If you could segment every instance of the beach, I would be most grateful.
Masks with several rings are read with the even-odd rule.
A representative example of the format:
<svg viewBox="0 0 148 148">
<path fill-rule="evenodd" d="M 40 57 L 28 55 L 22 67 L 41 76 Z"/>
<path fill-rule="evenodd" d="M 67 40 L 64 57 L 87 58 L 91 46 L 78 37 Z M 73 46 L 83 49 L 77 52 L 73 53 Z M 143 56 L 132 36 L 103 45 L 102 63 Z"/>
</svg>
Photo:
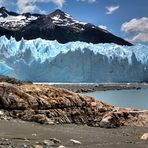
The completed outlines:
<svg viewBox="0 0 148 148">
<path fill-rule="evenodd" d="M 124 127 L 107 129 L 105 128 L 92 127 L 86 126 L 69 124 L 61 125 L 43 125 L 36 123 L 26 122 L 17 120 L 5 121 L 1 120 L 3 121 L 0 121 L 0 145 L 2 148 L 9 147 L 16 147 L 23 148 L 26 146 L 30 147 L 34 147 L 38 145 L 42 145 L 42 147 L 47 147 L 51 148 L 54 147 L 58 147 L 62 145 L 68 148 L 76 148 L 74 147 L 81 148 L 126 148 L 148 148 L 148 141 L 142 140 L 140 138 L 144 133 L 148 131 L 148 128 L 144 127 L 140 127 L 128 126 Z M 55 139 L 59 140 L 59 143 L 52 144 L 48 147 L 44 142 L 51 139 Z M 82 144 L 74 144 L 70 142 L 70 138 L 78 141 Z M 4 142 L 1 142 L 5 139 L 9 139 Z"/>
</svg>

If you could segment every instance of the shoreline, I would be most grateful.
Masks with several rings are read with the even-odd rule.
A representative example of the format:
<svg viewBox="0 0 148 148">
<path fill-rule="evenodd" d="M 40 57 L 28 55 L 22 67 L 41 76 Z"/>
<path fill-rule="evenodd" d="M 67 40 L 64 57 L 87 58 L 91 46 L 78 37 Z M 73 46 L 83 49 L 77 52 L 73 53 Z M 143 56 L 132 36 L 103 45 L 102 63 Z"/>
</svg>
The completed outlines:
<svg viewBox="0 0 148 148">
<path fill-rule="evenodd" d="M 62 125 L 44 125 L 32 122 L 28 122 L 17 120 L 12 120 L 8 121 L 0 120 L 0 125 L 1 123 L 0 130 L 0 145 L 2 148 L 6 148 L 8 146 L 12 146 L 18 148 L 23 148 L 26 146 L 30 148 L 51 148 L 53 147 L 58 148 L 61 144 L 61 146 L 65 146 L 61 148 L 79 148 L 77 147 L 86 148 L 120 148 L 126 148 L 146 148 L 148 144 L 148 141 L 142 140 L 140 138 L 148 129 L 148 128 L 144 127 L 126 126 L 118 128 L 107 129 L 103 128 L 85 126 L 81 125 L 68 124 Z M 80 144 L 75 144 L 70 142 L 70 138 L 80 142 Z M 58 142 L 53 143 L 52 139 L 53 139 Z"/>
<path fill-rule="evenodd" d="M 116 90 L 123 90 L 138 89 L 136 90 L 141 89 L 148 88 L 148 83 L 32 83 L 34 84 L 41 85 L 45 85 L 54 86 L 54 87 L 67 89 L 76 93 L 84 93 L 97 91 L 101 91 Z"/>
</svg>

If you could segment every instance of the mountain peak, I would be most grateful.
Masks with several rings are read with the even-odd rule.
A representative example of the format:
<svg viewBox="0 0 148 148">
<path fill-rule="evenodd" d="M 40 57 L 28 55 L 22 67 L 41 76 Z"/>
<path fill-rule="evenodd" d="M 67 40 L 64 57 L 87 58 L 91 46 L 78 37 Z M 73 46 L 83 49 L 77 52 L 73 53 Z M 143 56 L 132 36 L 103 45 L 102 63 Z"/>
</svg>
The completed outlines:
<svg viewBox="0 0 148 148">
<path fill-rule="evenodd" d="M 0 10 L 6 10 L 6 8 L 5 7 L 1 7 Z"/>
<path fill-rule="evenodd" d="M 51 15 L 65 15 L 65 12 L 59 9 L 56 9 L 55 11 L 50 14 Z"/>
<path fill-rule="evenodd" d="M 8 12 L 5 7 L 1 7 L 0 10 L 0 15 L 3 17 L 7 17 L 8 16 Z"/>
<path fill-rule="evenodd" d="M 82 22 L 79 21 L 75 19 L 70 15 L 67 13 L 66 13 L 59 9 L 56 10 L 50 14 L 49 15 L 51 18 L 54 24 L 58 25 L 59 26 L 70 26 L 78 30 L 82 30 L 85 28 L 83 28 L 86 23 Z"/>
<path fill-rule="evenodd" d="M 54 20 L 58 20 L 62 19 L 62 20 L 68 17 L 67 16 L 67 15 L 70 16 L 70 15 L 66 14 L 66 13 L 59 9 L 56 9 L 56 10 L 48 15 Z"/>
</svg>

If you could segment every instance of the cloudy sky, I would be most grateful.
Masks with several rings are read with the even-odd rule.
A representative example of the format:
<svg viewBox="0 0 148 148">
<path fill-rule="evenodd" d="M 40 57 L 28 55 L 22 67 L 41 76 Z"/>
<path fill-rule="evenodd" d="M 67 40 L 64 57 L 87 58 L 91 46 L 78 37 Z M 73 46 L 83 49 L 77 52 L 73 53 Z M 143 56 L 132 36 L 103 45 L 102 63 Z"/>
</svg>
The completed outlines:
<svg viewBox="0 0 148 148">
<path fill-rule="evenodd" d="M 57 8 L 59 8 L 66 12 L 70 14 L 75 18 L 82 21 L 92 23 L 103 28 L 108 30 L 116 35 L 123 37 L 131 41 L 132 42 L 148 42 L 148 0 L 0 0 L 0 4 L 1 6 L 5 6 L 8 10 L 16 11 L 20 13 L 28 12 L 37 13 L 45 13 L 47 14 L 53 11 Z"/>
</svg>

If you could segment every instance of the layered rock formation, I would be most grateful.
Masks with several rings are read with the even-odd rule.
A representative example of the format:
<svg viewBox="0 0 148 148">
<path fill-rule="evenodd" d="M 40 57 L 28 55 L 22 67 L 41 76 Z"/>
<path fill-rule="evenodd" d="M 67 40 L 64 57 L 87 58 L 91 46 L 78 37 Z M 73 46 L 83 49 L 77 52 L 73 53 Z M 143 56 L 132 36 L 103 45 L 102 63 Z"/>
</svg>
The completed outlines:
<svg viewBox="0 0 148 148">
<path fill-rule="evenodd" d="M 100 101 L 95 101 L 92 97 L 84 96 L 74 93 L 64 89 L 52 87 L 51 86 L 39 85 L 28 84 L 20 85 L 16 85 L 4 82 L 0 82 L 0 108 L 5 110 L 8 116 L 10 116 L 14 118 L 18 118 L 27 121 L 33 121 L 44 124 L 68 124 L 72 123 L 79 124 L 85 124 L 90 126 L 109 127 L 116 127 L 125 125 L 148 126 L 148 111 L 141 111 L 130 109 L 125 109 L 119 108 L 112 106 Z"/>
</svg>

